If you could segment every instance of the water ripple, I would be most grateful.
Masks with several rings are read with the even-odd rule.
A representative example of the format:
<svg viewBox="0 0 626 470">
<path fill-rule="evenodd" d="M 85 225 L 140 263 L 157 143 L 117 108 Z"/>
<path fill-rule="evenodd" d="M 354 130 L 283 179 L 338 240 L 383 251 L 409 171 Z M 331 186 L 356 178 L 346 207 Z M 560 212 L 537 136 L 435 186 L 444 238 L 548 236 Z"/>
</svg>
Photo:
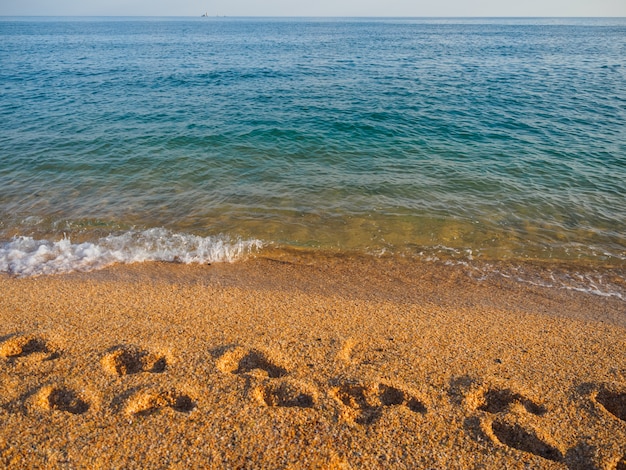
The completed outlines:
<svg viewBox="0 0 626 470">
<path fill-rule="evenodd" d="M 486 258 L 584 260 L 623 266 L 626 255 L 626 141 L 623 136 L 626 119 L 626 23 L 622 20 L 242 20 L 35 20 L 14 21 L 0 20 L 0 120 L 0 241 L 23 235 L 57 242 L 64 233 L 92 244 L 107 234 L 160 227 L 204 237 L 222 234 L 299 246 L 402 253 L 446 246 Z"/>
</svg>

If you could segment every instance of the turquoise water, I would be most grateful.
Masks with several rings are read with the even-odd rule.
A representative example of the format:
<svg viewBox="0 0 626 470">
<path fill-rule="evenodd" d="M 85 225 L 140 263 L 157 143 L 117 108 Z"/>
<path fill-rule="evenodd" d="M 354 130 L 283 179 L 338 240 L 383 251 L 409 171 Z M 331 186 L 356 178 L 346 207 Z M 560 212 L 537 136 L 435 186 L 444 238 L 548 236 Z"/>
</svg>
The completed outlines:
<svg viewBox="0 0 626 470">
<path fill-rule="evenodd" d="M 449 257 L 458 260 L 567 262 L 589 267 L 611 267 L 623 275 L 626 259 L 626 19 L 464 19 L 26 18 L 1 18 L 0 33 L 0 270 L 21 275 L 95 268 L 110 262 L 158 259 L 192 261 L 231 260 L 256 249 L 288 247 L 410 257 Z"/>
</svg>

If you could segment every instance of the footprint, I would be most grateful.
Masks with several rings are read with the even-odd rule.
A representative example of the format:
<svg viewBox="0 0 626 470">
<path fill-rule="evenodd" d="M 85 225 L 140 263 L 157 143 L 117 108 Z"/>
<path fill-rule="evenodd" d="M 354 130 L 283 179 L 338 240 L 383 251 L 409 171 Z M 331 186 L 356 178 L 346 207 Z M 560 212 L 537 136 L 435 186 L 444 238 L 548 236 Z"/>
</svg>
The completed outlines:
<svg viewBox="0 0 626 470">
<path fill-rule="evenodd" d="M 370 424 L 379 419 L 382 411 L 381 407 L 371 406 L 366 397 L 368 390 L 364 386 L 356 384 L 350 384 L 346 383 L 337 387 L 332 391 L 335 397 L 345 406 L 343 416 L 349 421 L 353 421 L 364 426 Z"/>
<path fill-rule="evenodd" d="M 351 355 L 357 343 L 353 338 L 349 338 L 343 342 L 341 347 L 337 354 L 337 358 L 345 363 L 350 364 L 352 361 Z"/>
<path fill-rule="evenodd" d="M 381 417 L 385 407 L 398 406 L 404 406 L 414 413 L 425 413 L 427 410 L 424 404 L 416 398 L 408 393 L 398 388 L 382 383 L 372 387 L 367 387 L 360 384 L 348 383 L 344 383 L 330 390 L 331 392 L 340 403 L 344 406 L 343 415 L 347 420 L 356 422 L 358 424 L 367 425 L 373 423 Z"/>
<path fill-rule="evenodd" d="M 263 376 L 271 378 L 279 378 L 287 375 L 287 369 L 279 365 L 273 361 L 263 352 L 253 349 L 249 349 L 237 347 L 221 356 L 217 362 L 218 369 L 224 372 L 241 375 L 248 375 Z"/>
<path fill-rule="evenodd" d="M 512 423 L 505 421 L 494 421 L 491 425 L 492 439 L 514 449 L 530 453 L 555 462 L 561 462 L 563 459 L 563 454 L 556 446 L 550 443 L 548 438 L 544 437 L 540 437 L 536 431 L 530 429 L 526 429 L 517 423 Z"/>
<path fill-rule="evenodd" d="M 568 470 L 626 470 L 626 468 L 622 469 L 619 468 L 619 458 L 614 455 L 612 450 L 600 447 L 586 440 L 581 440 L 574 446 L 567 450 L 563 458 L 563 462 L 567 465 Z"/>
<path fill-rule="evenodd" d="M 626 421 L 626 393 L 613 391 L 603 387 L 598 392 L 595 399 L 605 409 L 610 413 L 621 420 Z"/>
<path fill-rule="evenodd" d="M 133 346 L 117 346 L 111 350 L 102 358 L 101 363 L 104 369 L 110 373 L 120 376 L 142 372 L 148 372 L 159 373 L 164 371 L 168 365 L 165 357 L 138 348 Z"/>
<path fill-rule="evenodd" d="M 4 342 L 0 347 L 0 357 L 11 358 L 17 358 L 26 356 L 35 353 L 50 353 L 47 343 L 40 337 L 32 335 L 21 335 L 19 336 L 15 336 Z M 48 357 L 51 359 L 57 356 L 58 354 L 53 353 Z"/>
<path fill-rule="evenodd" d="M 150 390 L 138 392 L 129 399 L 125 408 L 126 413 L 132 415 L 140 415 L 140 416 L 152 414 L 164 408 L 171 408 L 178 412 L 188 413 L 195 409 L 196 405 L 192 399 L 187 395 L 179 393 L 173 390 L 166 391 Z"/>
<path fill-rule="evenodd" d="M 475 409 L 495 414 L 507 411 L 512 404 L 518 403 L 522 405 L 528 412 L 538 416 L 544 415 L 548 410 L 543 405 L 539 405 L 520 394 L 514 392 L 510 389 L 490 389 L 476 397 L 478 405 Z"/>
<path fill-rule="evenodd" d="M 385 384 L 379 384 L 379 398 L 383 406 L 403 405 L 413 412 L 418 413 L 425 413 L 427 409 L 424 404 L 414 397 L 399 389 Z"/>
<path fill-rule="evenodd" d="M 263 406 L 278 407 L 290 407 L 311 408 L 315 405 L 316 399 L 316 393 L 304 384 L 293 381 L 283 380 L 279 382 L 269 382 L 258 387 L 254 392 L 254 396 Z"/>
<path fill-rule="evenodd" d="M 74 414 L 81 414 L 86 412 L 89 408 L 89 404 L 83 400 L 73 391 L 67 388 L 51 386 L 45 386 L 36 394 L 35 403 L 41 408 L 49 411 L 56 410 L 67 412 Z"/>
<path fill-rule="evenodd" d="M 550 437 L 530 423 L 538 418 L 529 416 L 533 415 L 539 417 L 545 415 L 548 411 L 546 407 L 514 391 L 510 388 L 488 388 L 484 386 L 476 386 L 475 382 L 463 378 L 453 392 L 454 397 L 459 390 L 470 388 L 470 392 L 465 394 L 464 402 L 470 409 L 483 411 L 491 415 L 495 415 L 496 419 L 492 421 L 493 417 L 479 416 L 474 417 L 485 434 L 494 442 L 522 451 L 530 453 L 555 462 L 562 462 L 564 458 L 563 453 Z"/>
</svg>

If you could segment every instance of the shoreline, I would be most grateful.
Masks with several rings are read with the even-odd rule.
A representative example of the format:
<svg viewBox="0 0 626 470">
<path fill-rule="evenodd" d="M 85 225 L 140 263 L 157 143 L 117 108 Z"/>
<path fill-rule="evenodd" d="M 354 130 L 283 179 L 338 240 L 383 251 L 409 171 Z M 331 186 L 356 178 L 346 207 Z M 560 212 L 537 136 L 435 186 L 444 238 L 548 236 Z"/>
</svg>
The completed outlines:
<svg viewBox="0 0 626 470">
<path fill-rule="evenodd" d="M 204 265 L 249 262 L 256 259 L 303 265 L 314 265 L 341 260 L 361 266 L 378 264 L 397 271 L 397 265 L 409 270 L 440 270 L 442 265 L 457 269 L 476 279 L 499 282 L 499 279 L 510 279 L 529 286 L 569 290 L 626 301 L 626 266 L 620 257 L 605 259 L 578 258 L 566 259 L 519 257 L 494 258 L 472 253 L 472 249 L 464 249 L 442 246 L 416 247 L 412 250 L 395 252 L 302 247 L 269 243 L 254 239 L 231 238 L 223 235 L 205 237 L 173 232 L 163 229 L 151 229 L 141 232 L 128 232 L 122 235 L 102 238 L 97 241 L 85 240 L 73 243 L 67 237 L 57 241 L 19 237 L 0 245 L 0 275 L 27 277 L 66 275 L 74 273 L 88 273 L 123 266 L 133 269 L 134 265 L 164 264 Z"/>
<path fill-rule="evenodd" d="M 0 277 L 0 421 L 0 462 L 7 467 L 177 468 L 195 464 L 213 468 L 526 468 L 622 468 L 626 463 L 626 364 L 625 351 L 626 304 L 618 299 L 522 284 L 506 278 L 475 280 L 459 266 L 326 256 L 315 260 L 255 258 L 233 264 L 193 265 L 162 263 L 119 265 L 93 272 L 26 278 Z"/>
</svg>

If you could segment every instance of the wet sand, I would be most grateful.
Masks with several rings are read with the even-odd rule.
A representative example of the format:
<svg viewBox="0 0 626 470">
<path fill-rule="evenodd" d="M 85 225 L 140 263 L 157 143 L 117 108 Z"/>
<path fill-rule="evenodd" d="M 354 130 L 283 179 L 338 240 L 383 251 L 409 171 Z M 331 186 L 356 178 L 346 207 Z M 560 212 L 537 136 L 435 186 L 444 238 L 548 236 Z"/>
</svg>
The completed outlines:
<svg viewBox="0 0 626 470">
<path fill-rule="evenodd" d="M 238 263 L 192 266 L 157 263 L 114 267 L 99 272 L 21 279 L 0 276 L 0 467 L 16 468 L 513 468 L 626 469 L 626 302 L 572 291 L 526 285 L 499 278 L 476 281 L 461 267 L 377 259 L 361 260 L 330 256 L 313 260 L 260 258 Z"/>
</svg>

